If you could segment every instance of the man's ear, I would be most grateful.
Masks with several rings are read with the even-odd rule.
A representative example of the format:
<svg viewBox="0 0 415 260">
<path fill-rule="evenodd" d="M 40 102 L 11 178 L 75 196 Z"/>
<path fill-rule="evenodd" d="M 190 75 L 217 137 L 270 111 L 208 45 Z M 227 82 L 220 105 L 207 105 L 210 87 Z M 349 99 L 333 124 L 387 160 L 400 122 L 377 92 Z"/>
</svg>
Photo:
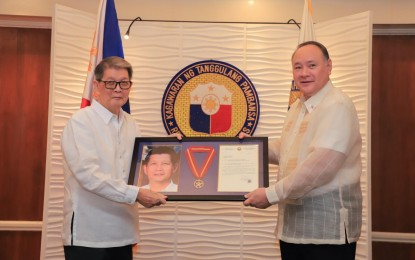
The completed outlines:
<svg viewBox="0 0 415 260">
<path fill-rule="evenodd" d="M 174 163 L 174 172 L 176 172 L 177 171 L 179 167 L 179 163 Z"/>
<path fill-rule="evenodd" d="M 92 95 L 94 99 L 97 99 L 99 96 L 98 86 L 98 82 L 94 80 L 93 83 Z"/>
<path fill-rule="evenodd" d="M 329 71 L 329 75 L 331 75 L 332 67 L 332 60 L 329 58 L 327 62 L 327 64 Z"/>
</svg>

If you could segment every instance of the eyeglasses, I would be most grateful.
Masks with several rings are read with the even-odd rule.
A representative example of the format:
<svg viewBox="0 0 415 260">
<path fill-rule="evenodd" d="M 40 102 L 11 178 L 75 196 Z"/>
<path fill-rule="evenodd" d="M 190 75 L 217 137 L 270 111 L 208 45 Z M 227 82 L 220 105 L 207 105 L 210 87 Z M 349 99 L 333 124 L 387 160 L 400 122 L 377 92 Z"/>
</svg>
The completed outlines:
<svg viewBox="0 0 415 260">
<path fill-rule="evenodd" d="M 105 88 L 110 90 L 114 90 L 117 86 L 118 84 L 122 90 L 126 90 L 130 88 L 132 86 L 132 82 L 130 81 L 106 81 L 96 80 L 99 82 L 103 82 L 105 84 Z"/>
</svg>

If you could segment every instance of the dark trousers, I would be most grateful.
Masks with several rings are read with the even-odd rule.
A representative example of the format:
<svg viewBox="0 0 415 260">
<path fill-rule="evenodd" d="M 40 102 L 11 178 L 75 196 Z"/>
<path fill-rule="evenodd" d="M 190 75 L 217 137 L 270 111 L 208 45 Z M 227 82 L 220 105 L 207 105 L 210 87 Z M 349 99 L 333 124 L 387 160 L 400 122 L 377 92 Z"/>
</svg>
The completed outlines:
<svg viewBox="0 0 415 260">
<path fill-rule="evenodd" d="M 339 245 L 321 244 L 322 245 L 312 244 L 298 244 L 288 243 L 280 240 L 280 248 L 282 260 L 354 260 L 356 251 L 356 242 Z"/>
<path fill-rule="evenodd" d="M 104 248 L 94 248 L 78 246 L 64 246 L 65 259 L 68 260 L 133 260 L 132 248 L 132 244 L 127 246 L 120 247 Z"/>
</svg>

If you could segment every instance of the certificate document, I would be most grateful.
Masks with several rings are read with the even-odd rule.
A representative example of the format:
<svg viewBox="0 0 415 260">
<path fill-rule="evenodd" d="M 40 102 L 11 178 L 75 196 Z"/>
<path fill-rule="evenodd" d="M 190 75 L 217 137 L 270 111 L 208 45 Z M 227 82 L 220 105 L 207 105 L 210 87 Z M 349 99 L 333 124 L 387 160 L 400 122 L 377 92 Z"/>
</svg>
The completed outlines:
<svg viewBox="0 0 415 260">
<path fill-rule="evenodd" d="M 221 144 L 219 151 L 218 180 L 218 192 L 249 192 L 259 187 L 259 144 L 227 145 Z"/>
</svg>

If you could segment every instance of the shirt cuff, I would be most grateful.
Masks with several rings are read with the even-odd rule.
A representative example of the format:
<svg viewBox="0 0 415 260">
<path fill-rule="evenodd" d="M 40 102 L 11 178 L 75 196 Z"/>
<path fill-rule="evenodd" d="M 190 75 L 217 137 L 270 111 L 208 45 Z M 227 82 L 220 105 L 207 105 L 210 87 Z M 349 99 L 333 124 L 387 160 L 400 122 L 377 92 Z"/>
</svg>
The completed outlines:
<svg viewBox="0 0 415 260">
<path fill-rule="evenodd" d="M 136 202 L 139 190 L 139 187 L 132 185 L 128 185 L 127 192 L 127 196 L 128 200 L 127 203 L 132 204 L 134 204 Z"/>
<path fill-rule="evenodd" d="M 269 203 L 271 204 L 275 204 L 279 202 L 279 198 L 275 190 L 275 186 L 270 186 L 272 187 L 269 187 L 265 189 L 266 195 L 267 198 Z"/>
</svg>

